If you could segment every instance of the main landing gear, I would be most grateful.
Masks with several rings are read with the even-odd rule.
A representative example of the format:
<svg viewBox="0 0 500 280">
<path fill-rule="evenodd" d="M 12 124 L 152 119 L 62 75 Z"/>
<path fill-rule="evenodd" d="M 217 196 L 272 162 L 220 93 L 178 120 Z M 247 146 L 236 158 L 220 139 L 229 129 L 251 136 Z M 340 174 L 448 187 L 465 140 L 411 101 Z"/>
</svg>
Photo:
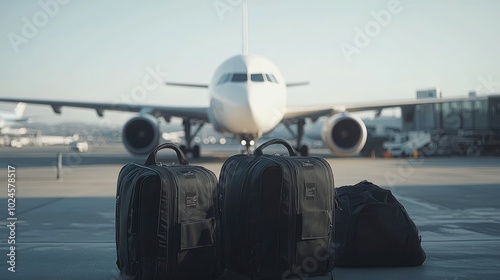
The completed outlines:
<svg viewBox="0 0 500 280">
<path fill-rule="evenodd" d="M 191 128 L 192 124 L 190 120 L 188 119 L 184 119 L 183 122 L 185 137 L 186 141 L 186 145 L 181 145 L 180 148 L 183 152 L 184 154 L 191 153 L 192 153 L 193 158 L 199 158 L 200 156 L 200 147 L 201 146 L 197 145 L 192 146 L 192 142 L 193 138 L 197 135 L 205 123 L 205 122 L 194 123 L 198 125 L 194 133 L 191 133 Z"/>
<path fill-rule="evenodd" d="M 284 123 L 285 128 L 289 131 L 291 135 L 295 137 L 297 140 L 296 150 L 298 151 L 301 156 L 308 156 L 308 152 L 309 152 L 308 146 L 304 145 L 301 145 L 302 138 L 304 133 L 304 129 L 305 121 L 304 119 L 301 119 L 297 121 L 297 133 L 296 133 L 290 128 L 290 124 L 286 123 Z"/>
</svg>

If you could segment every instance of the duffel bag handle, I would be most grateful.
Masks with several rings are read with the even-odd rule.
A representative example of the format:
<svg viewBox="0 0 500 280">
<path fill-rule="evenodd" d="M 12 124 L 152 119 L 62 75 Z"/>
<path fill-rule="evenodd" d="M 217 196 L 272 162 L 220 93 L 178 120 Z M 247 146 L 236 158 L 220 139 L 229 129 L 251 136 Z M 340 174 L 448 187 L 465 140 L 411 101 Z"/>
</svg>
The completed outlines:
<svg viewBox="0 0 500 280">
<path fill-rule="evenodd" d="M 263 155 L 263 151 L 262 150 L 267 147 L 274 144 L 281 144 L 286 147 L 288 151 L 290 156 L 297 156 L 298 154 L 296 150 L 285 140 L 281 139 L 272 139 L 262 144 L 255 150 L 254 154 L 257 156 L 261 156 Z"/>
<path fill-rule="evenodd" d="M 180 164 L 183 165 L 188 165 L 189 163 L 184 154 L 177 145 L 170 143 L 163 143 L 155 148 L 149 155 L 145 162 L 145 165 L 154 165 L 158 162 L 156 162 L 156 158 L 157 152 L 163 149 L 171 149 L 175 151 L 177 155 Z"/>
</svg>

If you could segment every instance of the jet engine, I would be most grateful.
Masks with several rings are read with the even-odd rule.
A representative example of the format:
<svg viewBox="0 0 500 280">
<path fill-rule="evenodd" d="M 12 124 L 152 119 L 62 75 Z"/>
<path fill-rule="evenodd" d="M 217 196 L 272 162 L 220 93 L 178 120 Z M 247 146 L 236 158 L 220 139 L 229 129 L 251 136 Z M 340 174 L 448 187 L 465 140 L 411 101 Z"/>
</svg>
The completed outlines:
<svg viewBox="0 0 500 280">
<path fill-rule="evenodd" d="M 367 131 L 364 122 L 357 116 L 345 112 L 331 116 L 325 123 L 322 130 L 322 138 L 329 148 L 335 155 L 344 156 L 350 156 L 355 155 L 361 151 L 365 144 L 367 139 Z"/>
<path fill-rule="evenodd" d="M 149 153 L 158 145 L 160 137 L 160 133 L 158 121 L 156 118 L 151 115 L 147 114 L 140 114 L 127 121 L 123 128 L 122 137 L 124 146 L 131 154 L 136 155 L 145 155 Z"/>
</svg>

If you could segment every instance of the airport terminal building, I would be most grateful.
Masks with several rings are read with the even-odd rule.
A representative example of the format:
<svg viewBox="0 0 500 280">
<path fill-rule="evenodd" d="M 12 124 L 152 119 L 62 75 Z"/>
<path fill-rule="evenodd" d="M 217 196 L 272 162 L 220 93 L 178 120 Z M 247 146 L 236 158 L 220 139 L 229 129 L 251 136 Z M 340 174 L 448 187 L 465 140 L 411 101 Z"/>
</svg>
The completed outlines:
<svg viewBox="0 0 500 280">
<path fill-rule="evenodd" d="M 427 148 L 422 150 L 430 155 L 485 155 L 500 154 L 500 94 L 479 96 L 471 92 L 467 98 L 449 98 L 445 99 L 437 98 L 437 90 L 417 91 L 417 98 L 436 98 L 436 103 L 430 104 L 405 106 L 401 107 L 402 127 L 402 132 L 421 131 L 430 133 L 431 137 L 431 144 L 426 147 Z"/>
</svg>

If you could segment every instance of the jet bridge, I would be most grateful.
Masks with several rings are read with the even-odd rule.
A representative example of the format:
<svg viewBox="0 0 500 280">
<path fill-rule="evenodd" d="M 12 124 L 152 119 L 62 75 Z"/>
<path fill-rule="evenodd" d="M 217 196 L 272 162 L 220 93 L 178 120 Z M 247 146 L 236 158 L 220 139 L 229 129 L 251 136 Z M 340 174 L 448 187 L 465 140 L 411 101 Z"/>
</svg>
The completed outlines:
<svg viewBox="0 0 500 280">
<path fill-rule="evenodd" d="M 479 154 L 498 154 L 500 150 L 500 95 L 491 95 L 487 96 L 472 96 L 468 98 L 456 98 L 444 100 L 440 98 L 436 98 L 436 103 L 432 104 L 405 106 L 401 107 L 402 125 L 402 132 L 417 131 L 422 131 L 432 133 L 434 145 L 437 150 L 437 154 L 452 154 L 459 155 L 478 154 L 476 150 L 480 150 Z"/>
</svg>

